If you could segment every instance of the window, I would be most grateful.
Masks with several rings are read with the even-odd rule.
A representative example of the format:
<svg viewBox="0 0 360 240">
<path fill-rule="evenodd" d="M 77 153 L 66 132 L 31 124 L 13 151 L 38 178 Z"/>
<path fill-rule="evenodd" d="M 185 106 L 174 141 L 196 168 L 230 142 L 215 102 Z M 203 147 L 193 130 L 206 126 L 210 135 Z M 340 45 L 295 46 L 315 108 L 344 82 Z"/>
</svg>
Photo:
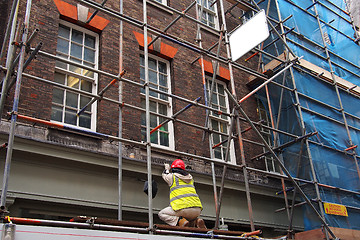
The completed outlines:
<svg viewBox="0 0 360 240">
<path fill-rule="evenodd" d="M 197 0 L 197 6 L 200 14 L 201 8 L 202 1 L 204 5 L 203 7 L 203 11 L 201 19 L 202 22 L 211 27 L 214 28 L 218 29 L 217 10 L 215 0 Z"/>
<path fill-rule="evenodd" d="M 215 131 L 220 133 L 212 133 L 211 136 L 213 144 L 215 145 L 224 141 L 228 139 L 228 134 L 229 134 L 228 130 L 230 122 L 230 118 L 224 115 L 213 112 L 211 112 L 209 116 L 210 116 L 209 121 L 209 126 L 211 130 Z M 211 99 L 211 107 L 217 109 L 222 112 L 228 113 L 229 111 L 227 96 L 225 92 L 226 85 L 222 82 L 216 80 L 214 83 L 213 91 Z M 225 157 L 227 149 L 227 143 L 223 143 L 213 149 L 213 156 L 218 159 L 225 160 Z M 233 142 L 232 140 L 230 147 L 230 161 L 235 163 L 235 156 Z M 207 79 L 207 84 L 206 86 L 207 90 L 207 94 L 208 100 L 209 98 L 211 89 L 212 81 Z M 226 135 L 219 134 L 221 133 L 222 133 Z"/>
<path fill-rule="evenodd" d="M 265 98 L 263 102 L 258 96 L 257 101 L 257 112 L 259 117 L 260 118 L 258 119 L 263 121 L 262 125 L 270 126 L 271 124 L 270 120 L 269 120 L 267 112 L 265 107 L 263 103 L 267 104 L 267 102 Z M 280 169 L 278 165 L 273 158 L 274 157 L 270 154 L 264 156 L 266 170 L 270 172 L 280 172 Z M 263 137 L 270 146 L 273 146 L 273 144 L 270 130 L 262 127 L 261 126 L 260 131 Z M 263 151 L 264 152 L 268 151 L 267 150 L 264 146 Z"/>
<path fill-rule="evenodd" d="M 169 62 L 157 57 L 151 56 L 148 58 L 149 70 L 149 84 L 150 88 L 158 89 L 164 92 L 170 93 L 170 85 L 169 66 Z M 150 98 L 150 126 L 151 130 L 161 124 L 161 123 L 167 119 L 160 115 L 167 116 L 172 116 L 171 102 L 171 98 L 163 94 L 158 93 L 150 90 L 149 92 Z M 151 143 L 164 147 L 174 149 L 173 132 L 173 125 L 171 121 L 151 134 Z M 144 55 L 140 55 L 140 79 L 141 83 L 145 83 L 145 66 L 144 68 L 145 60 Z M 146 142 L 146 117 L 144 111 L 141 116 L 141 128 L 142 140 Z M 143 97 L 142 102 L 142 107 L 145 108 L 145 100 Z M 140 89 L 143 94 L 145 93 L 144 89 Z"/>
<path fill-rule="evenodd" d="M 97 69 L 98 41 L 98 36 L 94 33 L 69 23 L 62 22 L 59 27 L 59 32 L 57 42 L 57 56 Z M 54 87 L 52 102 L 52 109 L 51 120 L 80 127 L 95 130 L 96 108 L 95 103 L 87 107 L 83 113 L 77 116 L 77 112 L 83 108 L 91 99 L 91 97 L 70 90 Z M 97 76 L 94 72 L 69 64 L 57 61 L 55 67 L 55 74 L 54 81 L 68 87 L 90 93 L 96 94 Z"/>
</svg>

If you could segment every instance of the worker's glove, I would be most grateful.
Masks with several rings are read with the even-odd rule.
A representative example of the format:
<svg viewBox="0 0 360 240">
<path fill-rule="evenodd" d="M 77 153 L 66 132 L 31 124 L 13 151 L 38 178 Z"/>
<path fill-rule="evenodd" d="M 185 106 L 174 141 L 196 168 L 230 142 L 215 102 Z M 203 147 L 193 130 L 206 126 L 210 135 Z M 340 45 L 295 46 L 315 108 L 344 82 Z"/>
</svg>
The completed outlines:
<svg viewBox="0 0 360 240">
<path fill-rule="evenodd" d="M 170 170 L 170 165 L 166 163 L 164 163 L 165 170 Z"/>
</svg>

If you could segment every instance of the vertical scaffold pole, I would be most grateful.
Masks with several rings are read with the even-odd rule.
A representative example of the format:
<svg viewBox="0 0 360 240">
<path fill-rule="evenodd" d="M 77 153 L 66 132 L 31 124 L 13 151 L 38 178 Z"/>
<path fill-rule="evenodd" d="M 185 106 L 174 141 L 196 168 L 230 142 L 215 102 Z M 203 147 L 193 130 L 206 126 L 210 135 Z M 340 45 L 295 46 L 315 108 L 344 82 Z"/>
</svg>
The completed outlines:
<svg viewBox="0 0 360 240">
<path fill-rule="evenodd" d="M 151 154 L 151 149 L 150 126 L 150 110 L 149 87 L 149 82 L 148 59 L 148 37 L 147 14 L 147 0 L 143 0 L 143 21 L 144 27 L 143 25 L 144 35 L 144 57 L 145 79 L 145 89 L 146 101 L 145 105 L 146 109 L 146 141 L 147 159 L 148 193 L 148 207 L 149 229 L 149 233 L 152 234 L 153 224 L 153 218 L 152 195 L 152 177 Z"/>
<path fill-rule="evenodd" d="M 249 213 L 249 220 L 251 228 L 251 231 L 255 231 L 255 229 L 253 217 L 253 213 L 251 199 L 249 185 L 247 181 L 247 174 L 246 164 L 243 168 L 243 173 L 246 181 L 245 182 L 245 188 L 246 192 L 247 202 Z M 227 32 L 227 28 L 224 7 L 223 0 L 219 0 L 220 9 L 223 26 L 224 35 L 227 57 L 229 59 L 231 59 L 231 53 L 229 43 L 229 37 Z M 231 86 L 232 96 L 236 98 L 235 84 L 234 79 L 231 61 L 228 61 L 228 67 L 230 74 L 230 82 Z M 237 124 L 237 129 L 240 149 L 243 149 L 243 142 L 241 137 L 241 133 L 240 124 Z M 219 208 L 216 216 L 215 229 L 219 224 L 220 210 Z M 241 158 L 243 162 L 245 164 L 245 160 L 244 151 L 241 151 Z M 224 166 L 223 172 L 223 176 L 226 172 L 226 166 Z M 222 202 L 221 196 L 219 196 L 219 204 L 221 200 Z"/>
<path fill-rule="evenodd" d="M 20 49 L 20 56 L 17 75 L 16 82 L 14 98 L 12 113 L 11 118 L 11 123 L 9 135 L 7 152 L 3 180 L 3 185 L 2 189 L 0 206 L 6 208 L 6 201 L 10 171 L 12 157 L 14 141 L 15 129 L 16 125 L 18 108 L 20 93 L 22 77 L 24 61 L 25 59 L 25 43 L 27 42 L 27 38 L 29 30 L 29 25 L 32 0 L 27 0 L 25 15 L 24 20 L 24 25 L 22 37 L 22 43 Z"/>
<path fill-rule="evenodd" d="M 122 221 L 122 168 L 123 164 L 122 153 L 122 143 L 120 140 L 118 143 L 118 220 Z M 123 72 L 123 22 L 124 21 L 120 20 L 119 33 L 119 72 Z M 120 101 L 119 110 L 119 116 L 118 137 L 122 139 L 122 118 L 123 120 L 122 113 L 122 106 L 121 104 L 123 100 L 123 82 L 119 80 L 119 103 Z M 123 0 L 119 1 L 120 14 L 123 14 Z"/>
<path fill-rule="evenodd" d="M 7 71 L 5 76 L 2 81 L 2 85 L 0 101 L 0 115 L 2 114 L 4 107 L 8 85 L 8 80 L 9 80 L 12 73 L 11 69 L 15 58 L 16 48 L 17 47 L 12 44 L 13 43 L 16 37 L 16 29 L 18 12 L 19 6 L 19 1 L 21 0 L 14 0 L 13 3 L 8 24 L 8 28 L 11 25 L 11 29 L 9 34 L 7 28 L 6 33 L 6 34 L 1 51 L 0 66 L 2 63 L 2 59 L 5 55 L 5 51 L 6 41 L 9 40 L 7 57 L 6 64 Z M 1 121 L 1 116 L 0 118 L 0 123 Z"/>
<path fill-rule="evenodd" d="M 10 46 L 13 40 L 17 18 L 18 9 L 19 5 L 19 0 L 14 0 L 12 4 L 11 12 L 10 13 L 5 34 L 3 41 L 0 54 L 0 65 L 2 64 L 4 55 L 5 55 L 6 45 L 7 42 L 10 38 L 9 45 Z"/>
</svg>

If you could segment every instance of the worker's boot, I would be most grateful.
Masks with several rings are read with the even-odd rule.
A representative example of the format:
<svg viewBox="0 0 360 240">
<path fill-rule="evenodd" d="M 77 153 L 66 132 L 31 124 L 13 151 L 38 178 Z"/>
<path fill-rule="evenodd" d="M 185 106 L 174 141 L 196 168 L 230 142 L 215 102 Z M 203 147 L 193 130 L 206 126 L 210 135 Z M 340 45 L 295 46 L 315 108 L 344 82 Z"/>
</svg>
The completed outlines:
<svg viewBox="0 0 360 240">
<path fill-rule="evenodd" d="M 195 224 L 196 227 L 199 228 L 206 229 L 206 226 L 204 220 L 200 218 L 198 218 L 194 221 L 196 221 Z"/>
<path fill-rule="evenodd" d="M 185 218 L 181 218 L 178 223 L 178 226 L 183 227 L 187 227 L 189 224 L 189 220 L 188 222 Z"/>
</svg>

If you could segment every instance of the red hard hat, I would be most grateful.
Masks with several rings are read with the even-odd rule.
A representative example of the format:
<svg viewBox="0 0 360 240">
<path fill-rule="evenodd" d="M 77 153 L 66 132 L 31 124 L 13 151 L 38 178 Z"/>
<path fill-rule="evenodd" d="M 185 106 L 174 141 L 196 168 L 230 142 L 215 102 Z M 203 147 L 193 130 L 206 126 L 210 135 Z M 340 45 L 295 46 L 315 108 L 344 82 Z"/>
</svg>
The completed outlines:
<svg viewBox="0 0 360 240">
<path fill-rule="evenodd" d="M 185 170 L 185 166 L 184 162 L 180 159 L 177 159 L 171 164 L 171 168 L 179 168 Z"/>
</svg>

